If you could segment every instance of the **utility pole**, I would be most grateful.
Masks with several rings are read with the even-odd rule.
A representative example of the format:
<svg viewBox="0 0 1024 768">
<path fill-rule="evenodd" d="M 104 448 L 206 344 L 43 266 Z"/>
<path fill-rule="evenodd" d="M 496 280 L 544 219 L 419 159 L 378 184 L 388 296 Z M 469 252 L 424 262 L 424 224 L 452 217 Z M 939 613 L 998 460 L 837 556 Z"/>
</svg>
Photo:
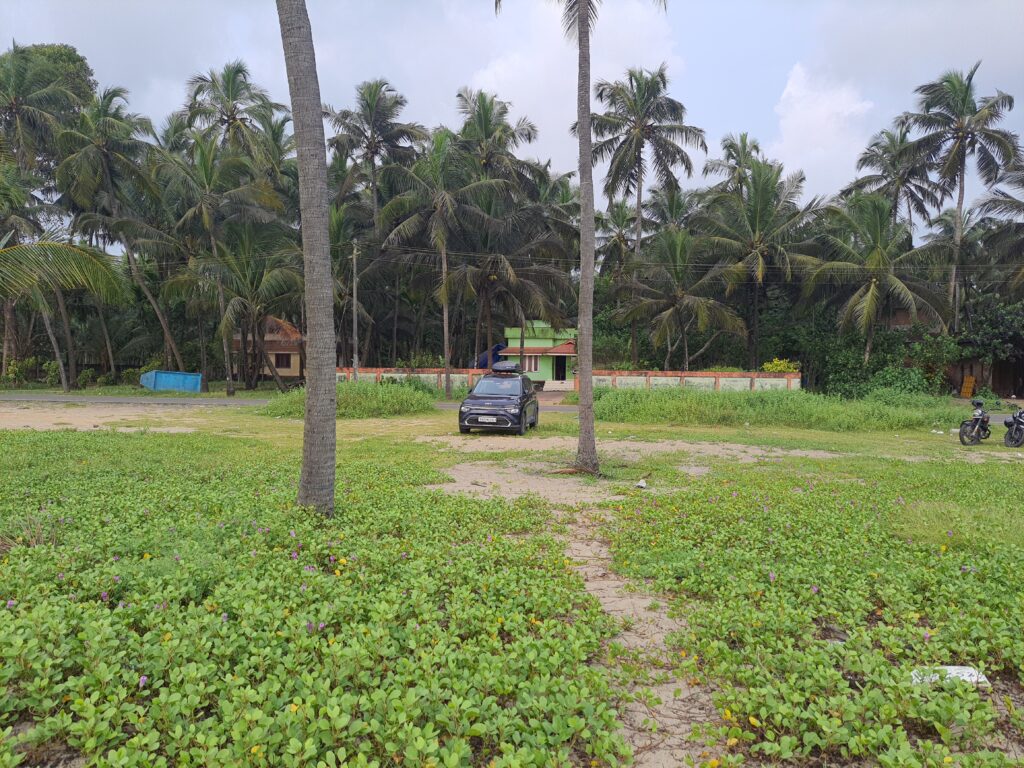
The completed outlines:
<svg viewBox="0 0 1024 768">
<path fill-rule="evenodd" d="M 359 364 L 358 351 L 359 347 L 358 332 L 358 315 L 357 310 L 358 302 L 357 298 L 358 282 L 358 253 L 359 247 L 357 242 L 353 242 L 352 259 L 352 342 L 353 346 L 352 355 L 353 381 L 358 381 L 359 371 Z"/>
</svg>

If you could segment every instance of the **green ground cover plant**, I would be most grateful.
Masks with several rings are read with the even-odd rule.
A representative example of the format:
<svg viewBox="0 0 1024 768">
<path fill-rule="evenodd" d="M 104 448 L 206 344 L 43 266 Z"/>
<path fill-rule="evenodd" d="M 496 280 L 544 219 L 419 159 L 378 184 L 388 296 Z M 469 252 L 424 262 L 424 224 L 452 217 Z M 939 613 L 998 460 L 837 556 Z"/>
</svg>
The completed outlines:
<svg viewBox="0 0 1024 768">
<path fill-rule="evenodd" d="M 382 384 L 361 381 L 357 382 L 342 382 L 337 385 L 337 415 L 338 419 L 386 417 L 432 412 L 437 396 L 414 387 L 401 384 Z M 304 414 L 305 390 L 300 388 L 279 396 L 264 407 L 263 413 L 269 416 L 291 418 L 301 418 Z"/>
<path fill-rule="evenodd" d="M 721 426 L 782 426 L 831 431 L 867 431 L 940 428 L 948 429 L 966 417 L 963 408 L 956 406 L 948 399 L 888 390 L 877 391 L 860 400 L 852 400 L 800 391 L 708 392 L 690 389 L 615 389 L 596 392 L 595 416 L 599 421 L 647 424 L 666 423 Z"/>
<path fill-rule="evenodd" d="M 676 598 L 674 607 L 686 616 L 688 629 L 668 639 L 682 674 L 713 683 L 720 720 L 701 729 L 708 741 L 724 751 L 715 764 L 737 764 L 748 760 L 895 766 L 1013 765 L 1024 743 L 1024 609 L 1024 530 L 1015 513 L 1024 505 L 1017 464 L 986 464 L 984 470 L 963 461 L 909 462 L 861 458 L 742 468 L 723 466 L 678 492 L 616 504 L 608 529 L 618 570 Z M 939 665 L 968 665 L 982 670 L 994 684 L 991 692 L 949 680 L 916 685 L 912 670 Z"/>
<path fill-rule="evenodd" d="M 618 764 L 625 755 L 604 675 L 586 664 L 612 629 L 550 538 L 508 538 L 509 533 L 538 532 L 545 515 L 535 507 L 455 498 L 424 490 L 418 484 L 441 479 L 425 446 L 364 443 L 365 449 L 340 455 L 338 516 L 328 521 L 293 505 L 297 461 L 268 442 L 189 435 L 0 432 L 5 469 L 0 482 L 0 718 L 0 766 L 31 765 L 56 744 L 66 744 L 90 761 L 109 766 L 315 765 L 552 765 L 576 761 Z"/>
</svg>

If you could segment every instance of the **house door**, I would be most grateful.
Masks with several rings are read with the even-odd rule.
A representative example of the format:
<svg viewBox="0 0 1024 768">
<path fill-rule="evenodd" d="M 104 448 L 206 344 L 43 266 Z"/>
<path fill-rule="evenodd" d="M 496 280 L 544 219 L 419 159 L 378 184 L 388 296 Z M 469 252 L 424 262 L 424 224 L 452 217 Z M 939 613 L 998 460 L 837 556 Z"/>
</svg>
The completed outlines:
<svg viewBox="0 0 1024 768">
<path fill-rule="evenodd" d="M 558 356 L 554 358 L 554 380 L 559 381 L 566 381 L 566 364 L 567 358 L 564 356 Z"/>
</svg>

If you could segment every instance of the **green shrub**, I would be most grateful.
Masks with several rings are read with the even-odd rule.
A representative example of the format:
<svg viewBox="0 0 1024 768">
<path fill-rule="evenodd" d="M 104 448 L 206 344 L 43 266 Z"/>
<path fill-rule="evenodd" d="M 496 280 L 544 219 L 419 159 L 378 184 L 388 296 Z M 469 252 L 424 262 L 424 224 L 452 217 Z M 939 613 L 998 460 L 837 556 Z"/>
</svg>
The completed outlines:
<svg viewBox="0 0 1024 768">
<path fill-rule="evenodd" d="M 117 375 L 111 372 L 99 375 L 96 379 L 96 385 L 102 387 L 116 385 L 118 382 Z"/>
<path fill-rule="evenodd" d="M 800 363 L 796 361 L 792 361 L 788 359 L 775 358 L 770 361 L 765 362 L 761 367 L 762 372 L 779 373 L 798 373 L 800 370 Z"/>
<path fill-rule="evenodd" d="M 428 394 L 411 386 L 383 384 L 372 382 L 344 382 L 337 385 L 337 418 L 367 418 L 397 416 L 433 411 L 436 394 Z M 305 399 L 305 388 L 300 388 L 274 398 L 263 410 L 264 415 L 289 418 L 300 418 L 304 415 Z"/>
<path fill-rule="evenodd" d="M 12 387 L 27 383 L 35 377 L 40 363 L 36 357 L 29 357 L 19 360 L 10 360 L 8 363 L 7 372 L 0 380 L 0 386 L 8 386 Z"/>
<path fill-rule="evenodd" d="M 42 366 L 45 383 L 51 387 L 61 386 L 60 371 L 60 365 L 55 361 L 45 361 Z"/>
<path fill-rule="evenodd" d="M 869 390 L 882 390 L 921 394 L 933 392 L 933 390 L 924 373 L 919 368 L 910 368 L 894 365 L 885 367 L 873 375 L 869 381 Z"/>
<path fill-rule="evenodd" d="M 701 370 L 708 372 L 744 372 L 745 369 L 733 366 L 717 365 L 715 366 L 710 366 Z"/>
<path fill-rule="evenodd" d="M 96 380 L 96 373 L 94 369 L 86 368 L 78 372 L 78 384 L 83 388 L 92 385 Z"/>
<path fill-rule="evenodd" d="M 962 412 L 947 400 L 928 396 L 905 396 L 901 393 L 893 393 L 896 401 L 883 397 L 852 400 L 800 391 L 712 392 L 682 389 L 663 390 L 614 390 L 603 393 L 595 402 L 595 417 L 600 420 L 613 422 L 727 426 L 783 426 L 834 431 L 889 430 L 913 428 L 948 427 L 962 419 Z"/>
</svg>

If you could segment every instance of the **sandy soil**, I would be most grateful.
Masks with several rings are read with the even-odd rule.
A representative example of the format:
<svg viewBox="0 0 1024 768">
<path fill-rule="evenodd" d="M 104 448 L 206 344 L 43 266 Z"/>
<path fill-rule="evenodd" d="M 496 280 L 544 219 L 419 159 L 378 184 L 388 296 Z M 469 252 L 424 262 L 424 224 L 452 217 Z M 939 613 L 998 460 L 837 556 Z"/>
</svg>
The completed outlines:
<svg viewBox="0 0 1024 768">
<path fill-rule="evenodd" d="M 452 482 L 428 486 L 432 489 L 442 490 L 448 493 L 463 493 L 482 498 L 515 498 L 531 494 L 535 494 L 554 504 L 574 506 L 624 498 L 611 493 L 608 481 L 586 480 L 574 475 L 551 474 L 551 465 L 539 462 L 467 462 L 450 467 L 443 470 L 452 477 Z"/>
<path fill-rule="evenodd" d="M 601 453 L 622 458 L 638 458 L 658 454 L 683 452 L 699 456 L 734 459 L 742 463 L 752 463 L 768 459 L 776 459 L 789 456 L 822 459 L 840 458 L 842 454 L 827 451 L 768 448 L 730 443 L 693 442 L 678 440 L 661 440 L 654 442 L 627 440 L 598 440 L 598 449 Z M 520 440 L 504 435 L 480 435 L 476 436 L 445 435 L 441 436 L 419 436 L 417 442 L 434 442 L 462 452 L 550 451 L 576 451 L 577 438 L 570 436 L 557 436 Z"/>
<path fill-rule="evenodd" d="M 161 420 L 168 415 L 166 406 L 132 406 L 121 404 L 83 404 L 25 403 L 5 402 L 0 404 L 0 429 L 25 430 L 56 430 L 67 429 L 81 431 L 112 429 L 119 431 L 140 431 L 144 429 L 155 432 L 181 433 L 196 431 L 191 427 L 181 426 L 180 422 L 189 420 L 180 413 L 175 413 L 176 425 L 144 427 L 122 426 L 125 421 L 140 420 Z"/>
</svg>

